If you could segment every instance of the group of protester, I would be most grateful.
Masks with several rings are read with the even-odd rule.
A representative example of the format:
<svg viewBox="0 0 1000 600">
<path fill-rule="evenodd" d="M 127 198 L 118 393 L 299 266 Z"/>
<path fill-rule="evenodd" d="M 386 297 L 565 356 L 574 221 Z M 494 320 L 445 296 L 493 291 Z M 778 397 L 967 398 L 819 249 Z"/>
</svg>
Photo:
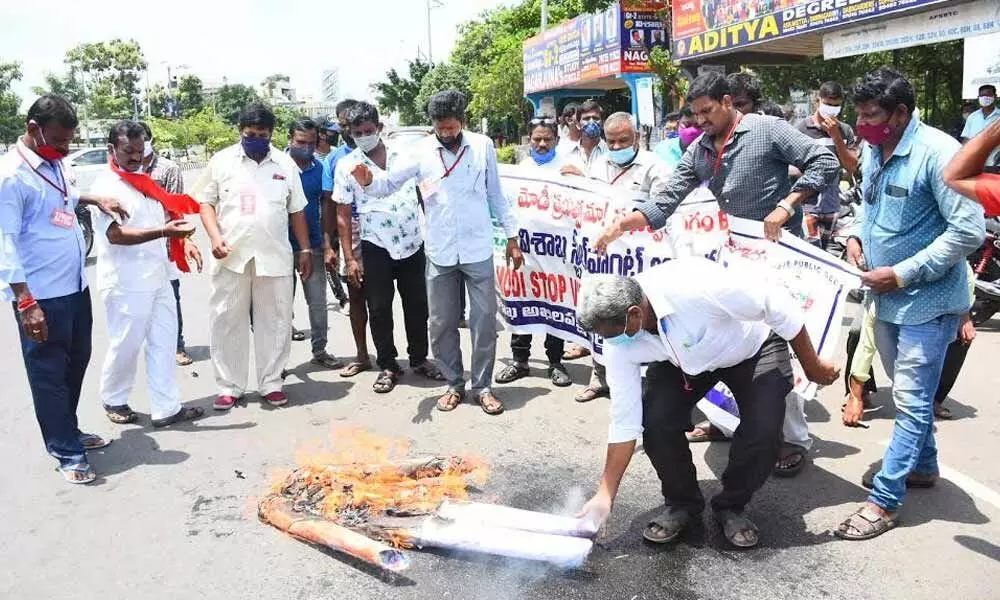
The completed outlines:
<svg viewBox="0 0 1000 600">
<path fill-rule="evenodd" d="M 393 331 L 394 283 L 401 293 L 410 372 L 447 385 L 436 408 L 454 410 L 468 394 L 459 337 L 463 293 L 468 293 L 472 395 L 487 414 L 505 410 L 492 385 L 497 348 L 493 236 L 494 222 L 506 237 L 505 260 L 515 270 L 523 265 L 514 213 L 501 188 L 494 143 L 465 129 L 466 100 L 460 92 L 434 94 L 427 108 L 435 132 L 404 152 L 385 141 L 377 108 L 350 100 L 337 107 L 337 124 L 298 119 L 290 128 L 288 149 L 271 146 L 275 117 L 265 105 L 248 106 L 239 117 L 240 142 L 214 155 L 191 196 L 184 195 L 141 122 L 119 121 L 108 134 L 111 163 L 92 193 L 79 194 L 60 165 L 78 124 L 74 109 L 60 96 L 43 96 L 29 109 L 26 133 L 0 164 L 0 282 L 18 317 L 24 360 L 44 441 L 69 483 L 95 480 L 85 452 L 111 442 L 80 430 L 76 418 L 82 380 L 90 356 L 92 320 L 82 241 L 72 213 L 78 201 L 97 207 L 98 288 L 107 311 L 110 343 L 100 387 L 107 416 L 118 424 L 136 420 L 128 401 L 139 352 L 145 346 L 154 427 L 201 417 L 201 409 L 181 406 L 174 369 L 179 356 L 179 295 L 175 272 L 203 267 L 188 215 L 199 214 L 211 246 L 210 350 L 218 395 L 213 408 L 228 411 L 247 391 L 252 330 L 258 392 L 273 407 L 288 402 L 282 386 L 293 331 L 294 270 L 303 282 L 312 333 L 313 363 L 329 369 L 344 365 L 326 352 L 326 271 L 344 276 L 358 357 L 340 373 L 351 377 L 370 368 L 365 331 L 370 324 L 379 372 L 374 391 L 391 392 L 402 377 Z M 594 100 L 531 120 L 524 166 L 597 179 L 647 199 L 607 227 L 595 245 L 602 252 L 626 231 L 661 227 L 696 187 L 706 187 L 731 216 L 761 221 L 768 239 L 803 233 L 802 208 L 810 236 L 822 241 L 839 178 L 861 172 L 865 210 L 860 231 L 849 242 L 847 261 L 864 271 L 871 341 L 893 383 L 896 423 L 882 469 L 869 483 L 873 494 L 836 532 L 845 539 L 869 539 L 894 527 L 907 486 L 932 486 L 938 475 L 932 408 L 947 349 L 959 334 L 968 342 L 969 274 L 963 260 L 984 241 L 983 205 L 998 205 L 998 181 L 978 173 L 1000 136 L 997 122 L 965 147 L 918 119 L 913 88 L 900 73 L 885 67 L 868 74 L 850 93 L 867 150 L 859 153 L 854 130 L 838 119 L 846 94 L 835 82 L 821 86 L 815 115 L 796 128 L 782 118 L 763 115 L 751 79 L 707 73 L 693 82 L 674 137 L 657 153 L 642 150 L 635 118 L 625 112 L 606 115 Z M 612 397 L 607 460 L 597 493 L 583 511 L 605 522 L 639 436 L 662 483 L 666 508 L 642 533 L 657 544 L 676 540 L 705 508 L 688 444 L 714 435 L 711 424 L 691 425 L 692 406 L 719 381 L 727 383 L 741 411 L 720 493 L 711 502 L 727 539 L 738 548 L 758 544 L 758 531 L 744 509 L 770 474 L 794 475 L 803 469 L 811 442 L 801 397 L 793 392 L 789 343 L 810 381 L 832 385 L 841 370 L 817 356 L 800 310 L 785 293 L 700 257 L 661 264 L 632 279 L 611 275 L 586 277 L 576 318 L 582 328 L 605 339 L 603 359 L 577 400 Z M 559 387 L 572 383 L 562 361 L 588 354 L 547 335 L 548 377 Z M 514 335 L 511 344 L 513 362 L 494 379 L 504 385 L 528 375 L 532 336 Z M 844 411 L 845 424 L 856 424 L 864 403 L 853 384 Z"/>
</svg>

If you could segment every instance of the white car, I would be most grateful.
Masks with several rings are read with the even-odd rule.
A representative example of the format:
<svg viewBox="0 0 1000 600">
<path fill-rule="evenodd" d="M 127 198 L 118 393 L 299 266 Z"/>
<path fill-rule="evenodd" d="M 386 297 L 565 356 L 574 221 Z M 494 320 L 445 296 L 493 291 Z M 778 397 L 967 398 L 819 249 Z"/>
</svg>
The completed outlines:
<svg viewBox="0 0 1000 600">
<path fill-rule="evenodd" d="M 88 192 L 99 172 L 108 164 L 109 157 L 107 148 L 87 148 L 71 152 L 63 161 L 69 165 L 76 180 L 76 187 L 83 192 Z"/>
</svg>

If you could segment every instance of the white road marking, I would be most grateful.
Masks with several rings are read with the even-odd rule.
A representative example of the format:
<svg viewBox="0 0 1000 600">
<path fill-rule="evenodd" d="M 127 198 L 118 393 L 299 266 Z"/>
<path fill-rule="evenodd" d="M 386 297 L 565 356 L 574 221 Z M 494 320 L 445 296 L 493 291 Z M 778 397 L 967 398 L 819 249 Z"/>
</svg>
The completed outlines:
<svg viewBox="0 0 1000 600">
<path fill-rule="evenodd" d="M 939 470 L 941 478 L 946 479 L 954 484 L 959 488 L 975 498 L 991 505 L 1000 511 L 1000 494 L 987 486 L 977 481 L 971 477 L 944 464 L 939 462 Z M 881 445 L 888 447 L 890 440 L 882 440 Z"/>
</svg>

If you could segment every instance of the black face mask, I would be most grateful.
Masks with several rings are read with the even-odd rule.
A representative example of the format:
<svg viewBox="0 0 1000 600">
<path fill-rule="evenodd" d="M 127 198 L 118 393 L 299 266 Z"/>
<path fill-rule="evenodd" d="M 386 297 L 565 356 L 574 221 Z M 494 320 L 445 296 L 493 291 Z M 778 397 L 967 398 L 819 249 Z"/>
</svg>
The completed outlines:
<svg viewBox="0 0 1000 600">
<path fill-rule="evenodd" d="M 449 138 L 442 138 L 440 135 L 436 134 L 435 135 L 440 144 L 450 151 L 457 149 L 461 145 L 462 137 L 461 132 L 458 136 Z"/>
<path fill-rule="evenodd" d="M 341 131 L 340 137 L 343 141 L 348 147 L 352 149 L 356 148 L 355 142 L 352 136 L 345 131 Z"/>
</svg>

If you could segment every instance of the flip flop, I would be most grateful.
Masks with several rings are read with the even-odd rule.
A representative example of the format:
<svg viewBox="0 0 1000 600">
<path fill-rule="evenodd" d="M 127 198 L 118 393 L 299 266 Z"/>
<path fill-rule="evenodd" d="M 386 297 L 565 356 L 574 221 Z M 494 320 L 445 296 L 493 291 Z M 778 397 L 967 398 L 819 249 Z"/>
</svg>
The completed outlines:
<svg viewBox="0 0 1000 600">
<path fill-rule="evenodd" d="M 380 394 L 385 394 L 391 392 L 396 386 L 400 373 L 389 371 L 381 371 L 373 385 L 373 391 Z"/>
<path fill-rule="evenodd" d="M 807 449 L 791 444 L 784 444 L 780 455 L 773 470 L 773 474 L 778 477 L 790 478 L 799 474 L 805 466 L 807 461 L 806 457 L 807 453 Z M 798 457 L 798 461 L 786 467 L 779 466 L 781 462 L 796 456 Z"/>
<path fill-rule="evenodd" d="M 706 421 L 695 425 L 693 430 L 685 433 L 687 439 L 689 443 L 715 442 L 718 441 L 729 441 L 729 438 L 721 431 L 709 422 Z"/>
<path fill-rule="evenodd" d="M 365 363 L 354 361 L 350 363 L 339 373 L 340 377 L 347 378 L 353 377 L 363 372 L 370 370 L 372 367 L 371 363 Z"/>
<path fill-rule="evenodd" d="M 563 356 L 563 360 L 571 361 L 583 358 L 591 354 L 591 351 L 581 346 L 574 345 L 564 352 Z"/>
<path fill-rule="evenodd" d="M 598 398 L 610 396 L 610 390 L 604 389 L 604 390 L 587 387 L 574 397 L 576 402 L 584 403 L 589 402 Z"/>
<path fill-rule="evenodd" d="M 78 437 L 85 450 L 96 450 L 104 448 L 110 445 L 113 440 L 107 440 L 95 434 L 83 433 Z"/>
<path fill-rule="evenodd" d="M 59 470 L 66 482 L 75 485 L 84 485 L 92 483 L 96 480 L 96 474 L 91 466 L 87 463 L 79 463 L 72 465 L 60 466 Z M 76 478 L 75 475 L 82 475 L 82 478 Z"/>
</svg>

